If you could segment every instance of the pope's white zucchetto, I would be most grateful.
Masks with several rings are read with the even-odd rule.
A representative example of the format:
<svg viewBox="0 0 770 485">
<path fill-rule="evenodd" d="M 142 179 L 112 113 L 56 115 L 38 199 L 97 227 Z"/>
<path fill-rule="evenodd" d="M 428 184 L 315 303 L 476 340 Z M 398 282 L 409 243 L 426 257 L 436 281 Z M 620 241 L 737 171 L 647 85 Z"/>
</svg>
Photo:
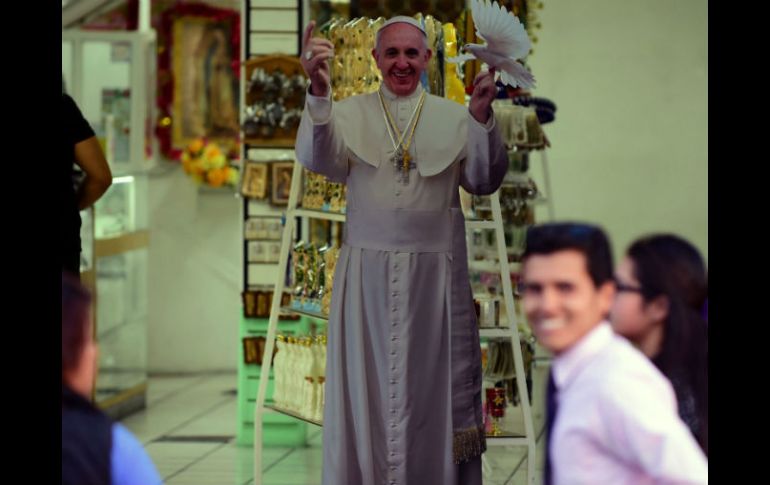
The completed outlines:
<svg viewBox="0 0 770 485">
<path fill-rule="evenodd" d="M 399 23 L 406 23 L 411 25 L 419 29 L 423 34 L 427 36 L 426 32 L 422 25 L 415 19 L 411 17 L 407 16 L 395 16 L 385 22 L 378 30 L 378 32 L 392 24 Z"/>
<path fill-rule="evenodd" d="M 375 38 L 375 49 L 379 44 L 379 40 L 381 33 L 383 29 L 391 25 L 398 23 L 405 23 L 413 26 L 419 30 L 425 37 L 427 47 L 427 33 L 423 26 L 415 19 L 411 17 L 407 16 L 395 16 L 384 23 L 377 31 Z"/>
</svg>

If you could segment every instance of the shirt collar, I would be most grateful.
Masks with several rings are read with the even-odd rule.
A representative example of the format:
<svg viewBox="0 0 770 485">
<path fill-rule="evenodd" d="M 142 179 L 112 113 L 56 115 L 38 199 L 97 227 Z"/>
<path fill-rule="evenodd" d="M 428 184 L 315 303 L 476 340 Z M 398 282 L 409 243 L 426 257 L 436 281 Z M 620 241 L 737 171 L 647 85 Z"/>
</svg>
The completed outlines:
<svg viewBox="0 0 770 485">
<path fill-rule="evenodd" d="M 415 98 L 420 96 L 423 90 L 422 84 L 418 83 L 417 87 L 415 89 L 410 95 L 404 96 L 398 96 L 389 90 L 384 83 L 381 83 L 380 89 L 381 89 L 384 98 L 390 101 L 398 101 L 411 100 Z"/>
<path fill-rule="evenodd" d="M 609 322 L 605 320 L 601 322 L 584 336 L 570 348 L 562 353 L 554 357 L 552 364 L 552 371 L 556 388 L 560 390 L 570 383 L 582 367 L 604 348 L 613 339 L 613 332 Z"/>
</svg>

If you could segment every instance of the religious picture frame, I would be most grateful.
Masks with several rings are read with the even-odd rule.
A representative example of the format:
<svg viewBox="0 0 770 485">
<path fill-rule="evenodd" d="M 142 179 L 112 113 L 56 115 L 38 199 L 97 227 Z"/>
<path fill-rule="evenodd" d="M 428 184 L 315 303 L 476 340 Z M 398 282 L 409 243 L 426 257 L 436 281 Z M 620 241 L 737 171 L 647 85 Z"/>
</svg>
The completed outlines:
<svg viewBox="0 0 770 485">
<path fill-rule="evenodd" d="M 268 262 L 268 246 L 265 241 L 257 240 L 253 240 L 247 242 L 247 263 L 264 263 Z"/>
<path fill-rule="evenodd" d="M 249 216 L 244 223 L 244 240 L 258 240 L 280 242 L 283 228 L 281 218 L 273 216 Z"/>
<path fill-rule="evenodd" d="M 332 221 L 328 220 L 313 218 L 309 218 L 309 242 L 312 244 L 316 244 L 318 247 L 331 243 L 331 226 Z"/>
<path fill-rule="evenodd" d="M 248 365 L 251 364 L 261 365 L 264 351 L 265 341 L 265 337 L 246 337 L 242 339 L 243 347 L 244 363 Z"/>
<path fill-rule="evenodd" d="M 244 197 L 262 200 L 267 199 L 268 185 L 268 164 L 264 162 L 247 161 L 244 165 L 241 183 L 241 193 Z"/>
<path fill-rule="evenodd" d="M 244 226 L 244 240 L 253 240 L 265 238 L 264 237 L 266 233 L 264 223 L 264 218 L 254 217 L 250 217 L 245 221 Z"/>
<path fill-rule="evenodd" d="M 281 246 L 281 242 L 277 241 L 267 241 L 266 244 L 266 262 L 271 263 L 277 264 L 279 262 Z"/>
<path fill-rule="evenodd" d="M 196 138 L 203 138 L 216 143 L 232 154 L 237 153 L 240 137 L 240 124 L 239 120 L 240 100 L 239 78 L 240 74 L 240 15 L 237 10 L 216 7 L 194 2 L 180 2 L 162 12 L 158 32 L 158 79 L 157 94 L 158 122 L 157 133 L 161 151 L 166 157 L 175 159 L 180 156 L 184 147 Z"/>
<path fill-rule="evenodd" d="M 269 222 L 265 223 L 266 237 L 267 239 L 280 242 L 282 240 L 283 232 L 283 223 L 281 218 L 269 218 Z"/>
<path fill-rule="evenodd" d="M 271 189 L 270 200 L 271 204 L 278 206 L 283 206 L 287 205 L 291 188 L 292 177 L 293 173 L 294 162 L 289 161 L 271 162 Z"/>
</svg>

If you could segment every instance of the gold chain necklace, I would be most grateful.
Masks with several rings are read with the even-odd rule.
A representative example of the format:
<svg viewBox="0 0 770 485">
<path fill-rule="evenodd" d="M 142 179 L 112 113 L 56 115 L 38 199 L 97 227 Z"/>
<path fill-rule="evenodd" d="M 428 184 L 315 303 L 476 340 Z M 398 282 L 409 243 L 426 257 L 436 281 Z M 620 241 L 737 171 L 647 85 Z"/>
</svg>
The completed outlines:
<svg viewBox="0 0 770 485">
<path fill-rule="evenodd" d="M 399 130 L 386 104 L 381 92 L 378 89 L 378 94 L 381 102 L 381 106 L 387 118 L 388 131 L 396 149 L 393 160 L 397 167 L 403 169 L 403 177 L 408 181 L 408 174 L 411 167 L 411 156 L 409 152 L 409 148 L 413 140 L 416 127 L 419 119 L 426 95 L 425 91 L 422 92 L 420 98 L 413 114 L 403 134 Z M 397 145 L 391 131 L 395 132 L 398 139 Z M 408 132 L 410 132 L 404 144 L 404 138 Z M 411 130 L 408 129 L 411 122 Z"/>
</svg>

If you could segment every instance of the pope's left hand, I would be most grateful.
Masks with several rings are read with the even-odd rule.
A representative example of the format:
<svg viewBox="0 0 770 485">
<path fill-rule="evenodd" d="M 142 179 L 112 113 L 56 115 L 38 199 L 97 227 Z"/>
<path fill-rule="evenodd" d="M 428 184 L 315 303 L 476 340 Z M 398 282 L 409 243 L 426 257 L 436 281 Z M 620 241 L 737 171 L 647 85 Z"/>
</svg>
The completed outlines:
<svg viewBox="0 0 770 485">
<path fill-rule="evenodd" d="M 469 109 L 474 119 L 483 124 L 487 123 L 492 112 L 491 104 L 497 96 L 498 89 L 495 83 L 495 68 L 492 68 L 488 71 L 479 73 L 474 80 L 474 89 L 471 95 Z"/>
</svg>

